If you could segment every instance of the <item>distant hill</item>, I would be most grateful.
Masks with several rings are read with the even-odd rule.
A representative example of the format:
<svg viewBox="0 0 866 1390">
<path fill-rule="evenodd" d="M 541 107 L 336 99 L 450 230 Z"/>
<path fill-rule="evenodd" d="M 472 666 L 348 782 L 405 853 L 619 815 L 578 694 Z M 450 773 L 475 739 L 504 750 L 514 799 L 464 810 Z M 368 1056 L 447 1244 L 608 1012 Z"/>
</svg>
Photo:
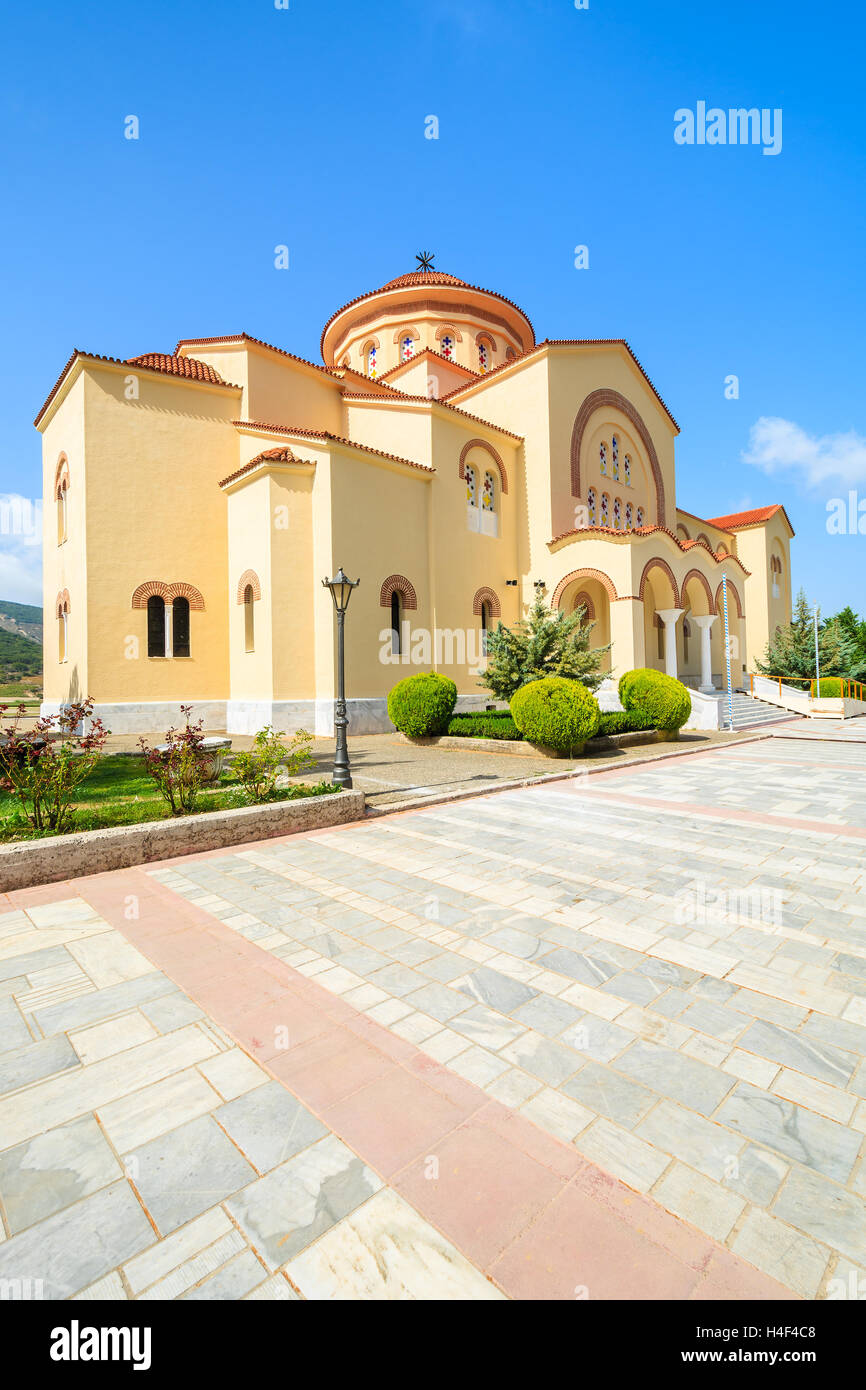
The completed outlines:
<svg viewBox="0 0 866 1390">
<path fill-rule="evenodd" d="M 5 631 L 0 630 L 0 682 L 6 684 L 27 677 L 40 676 L 42 671 L 42 648 L 31 639 Z"/>
<path fill-rule="evenodd" d="M 43 609 L 36 606 L 0 600 L 0 633 L 9 633 L 41 646 L 43 635 Z"/>
</svg>

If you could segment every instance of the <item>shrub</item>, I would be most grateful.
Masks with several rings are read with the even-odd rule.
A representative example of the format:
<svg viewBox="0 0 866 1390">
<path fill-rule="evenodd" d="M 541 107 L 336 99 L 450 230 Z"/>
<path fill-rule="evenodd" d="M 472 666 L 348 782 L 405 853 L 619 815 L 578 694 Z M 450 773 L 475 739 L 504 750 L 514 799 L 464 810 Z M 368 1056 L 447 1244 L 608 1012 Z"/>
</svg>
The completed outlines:
<svg viewBox="0 0 866 1390">
<path fill-rule="evenodd" d="M 399 731 L 411 737 L 435 736 L 446 732 L 457 698 L 457 688 L 453 681 L 438 673 L 427 673 L 408 677 L 393 687 L 388 697 L 388 716 Z"/>
<path fill-rule="evenodd" d="M 596 737 L 599 737 L 626 732 L 649 730 L 654 729 L 655 725 L 652 719 L 640 710 L 609 711 L 601 713 L 599 728 Z"/>
<path fill-rule="evenodd" d="M 656 670 L 644 668 L 624 673 L 619 682 L 619 699 L 627 711 L 638 711 L 652 722 L 651 726 L 663 731 L 677 730 L 688 720 L 691 710 L 691 697 L 687 688 L 678 680 Z"/>
<path fill-rule="evenodd" d="M 846 683 L 839 677 L 822 677 L 819 682 L 820 690 L 816 691 L 816 682 L 813 678 L 810 688 L 810 692 L 813 697 L 824 698 L 840 698 L 843 693 L 843 687 Z"/>
<path fill-rule="evenodd" d="M 568 615 L 562 610 L 551 610 L 539 594 L 527 617 L 508 630 L 501 622 L 487 634 L 487 664 L 479 683 L 500 699 L 510 699 L 521 686 L 546 677 L 559 677 L 577 680 L 593 691 L 602 682 L 601 663 L 610 646 L 590 646 L 595 623 L 587 620 L 584 607 Z"/>
<path fill-rule="evenodd" d="M 516 726 L 527 740 L 545 745 L 572 757 L 583 743 L 596 733 L 600 720 L 599 706 L 593 695 L 580 682 L 560 677 L 547 677 L 523 686 L 512 697 L 510 709 Z"/>
<path fill-rule="evenodd" d="M 93 702 L 88 699 L 68 705 L 59 714 L 39 717 L 31 730 L 19 731 L 19 722 L 26 712 L 26 706 L 19 706 L 10 725 L 3 731 L 3 741 L 0 745 L 0 770 L 18 798 L 28 822 L 35 830 L 67 831 L 76 815 L 72 800 L 78 786 L 85 780 L 99 763 L 108 733 L 100 720 L 92 716 Z M 5 717 L 8 707 L 4 705 L 0 707 L 0 718 Z M 88 734 L 78 731 L 89 726 Z"/>
<path fill-rule="evenodd" d="M 202 783 L 207 780 L 210 764 L 210 756 L 202 747 L 204 736 L 202 719 L 191 725 L 189 720 L 192 705 L 181 705 L 180 709 L 187 723 L 182 731 L 171 727 L 167 732 L 165 746 L 151 749 L 142 736 L 139 741 L 146 770 L 154 781 L 160 794 L 167 803 L 172 815 L 190 814 L 194 811 Z"/>
<path fill-rule="evenodd" d="M 290 747 L 286 747 L 281 735 L 269 725 L 256 733 L 251 749 L 235 754 L 232 763 L 232 772 L 242 784 L 247 800 L 253 804 L 271 801 L 275 794 L 277 778 L 284 764 L 288 777 L 297 776 L 315 767 L 315 761 L 309 749 L 311 735 L 301 729 L 295 733 Z"/>
<path fill-rule="evenodd" d="M 447 729 L 448 735 L 505 740 L 522 740 L 522 735 L 515 724 L 510 711 L 484 711 L 460 713 L 452 716 Z"/>
</svg>

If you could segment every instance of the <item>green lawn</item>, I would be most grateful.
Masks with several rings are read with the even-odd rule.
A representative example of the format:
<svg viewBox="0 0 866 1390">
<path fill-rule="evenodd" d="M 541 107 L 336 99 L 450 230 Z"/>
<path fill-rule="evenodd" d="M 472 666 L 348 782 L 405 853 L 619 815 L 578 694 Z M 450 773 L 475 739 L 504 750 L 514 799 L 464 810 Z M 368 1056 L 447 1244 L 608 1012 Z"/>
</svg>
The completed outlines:
<svg viewBox="0 0 866 1390">
<path fill-rule="evenodd" d="M 90 830 L 171 818 L 169 808 L 157 792 L 154 783 L 145 771 L 141 757 L 107 756 L 80 786 L 76 800 L 76 816 L 71 831 Z M 29 825 L 17 797 L 9 791 L 0 790 L 0 841 L 36 838 L 49 832 L 36 832 Z M 234 781 L 230 772 L 224 771 L 219 783 L 201 792 L 195 812 L 235 808 L 248 804 L 239 783 Z M 275 800 L 292 800 L 313 794 L 314 790 L 307 784 L 297 784 L 278 791 Z M 330 792 L 332 784 L 318 783 L 317 787 L 327 786 Z"/>
</svg>

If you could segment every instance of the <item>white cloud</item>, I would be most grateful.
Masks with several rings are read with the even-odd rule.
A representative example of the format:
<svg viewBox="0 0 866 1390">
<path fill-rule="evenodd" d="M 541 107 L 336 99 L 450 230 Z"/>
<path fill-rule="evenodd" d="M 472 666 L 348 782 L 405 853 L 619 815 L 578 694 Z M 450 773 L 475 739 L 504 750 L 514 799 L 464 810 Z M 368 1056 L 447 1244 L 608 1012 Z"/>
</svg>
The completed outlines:
<svg viewBox="0 0 866 1390">
<path fill-rule="evenodd" d="M 761 417 L 751 428 L 748 447 L 742 453 L 743 460 L 771 475 L 789 473 L 808 488 L 816 488 L 831 481 L 836 484 L 851 485 L 866 483 L 866 438 L 855 431 L 817 436 L 809 434 L 794 422 L 777 417 Z"/>
<path fill-rule="evenodd" d="M 42 605 L 42 564 L 41 555 L 42 539 L 41 502 L 25 498 L 19 494 L 0 493 L 0 599 Z"/>
</svg>

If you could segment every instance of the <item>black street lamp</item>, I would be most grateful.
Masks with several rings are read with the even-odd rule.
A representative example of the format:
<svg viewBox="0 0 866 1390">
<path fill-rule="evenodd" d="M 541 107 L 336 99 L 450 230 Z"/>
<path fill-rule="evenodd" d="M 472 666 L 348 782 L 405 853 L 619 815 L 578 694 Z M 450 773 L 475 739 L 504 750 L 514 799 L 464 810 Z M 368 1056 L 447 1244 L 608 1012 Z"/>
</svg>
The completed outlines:
<svg viewBox="0 0 866 1390">
<path fill-rule="evenodd" d="M 348 580 L 341 566 L 333 579 L 323 579 L 323 585 L 329 589 L 334 602 L 337 618 L 338 644 L 338 687 L 334 720 L 336 740 L 333 781 L 345 789 L 351 789 L 353 784 L 350 770 L 346 734 L 348 723 L 345 695 L 344 645 L 344 620 L 352 590 L 361 582 Z"/>
</svg>

